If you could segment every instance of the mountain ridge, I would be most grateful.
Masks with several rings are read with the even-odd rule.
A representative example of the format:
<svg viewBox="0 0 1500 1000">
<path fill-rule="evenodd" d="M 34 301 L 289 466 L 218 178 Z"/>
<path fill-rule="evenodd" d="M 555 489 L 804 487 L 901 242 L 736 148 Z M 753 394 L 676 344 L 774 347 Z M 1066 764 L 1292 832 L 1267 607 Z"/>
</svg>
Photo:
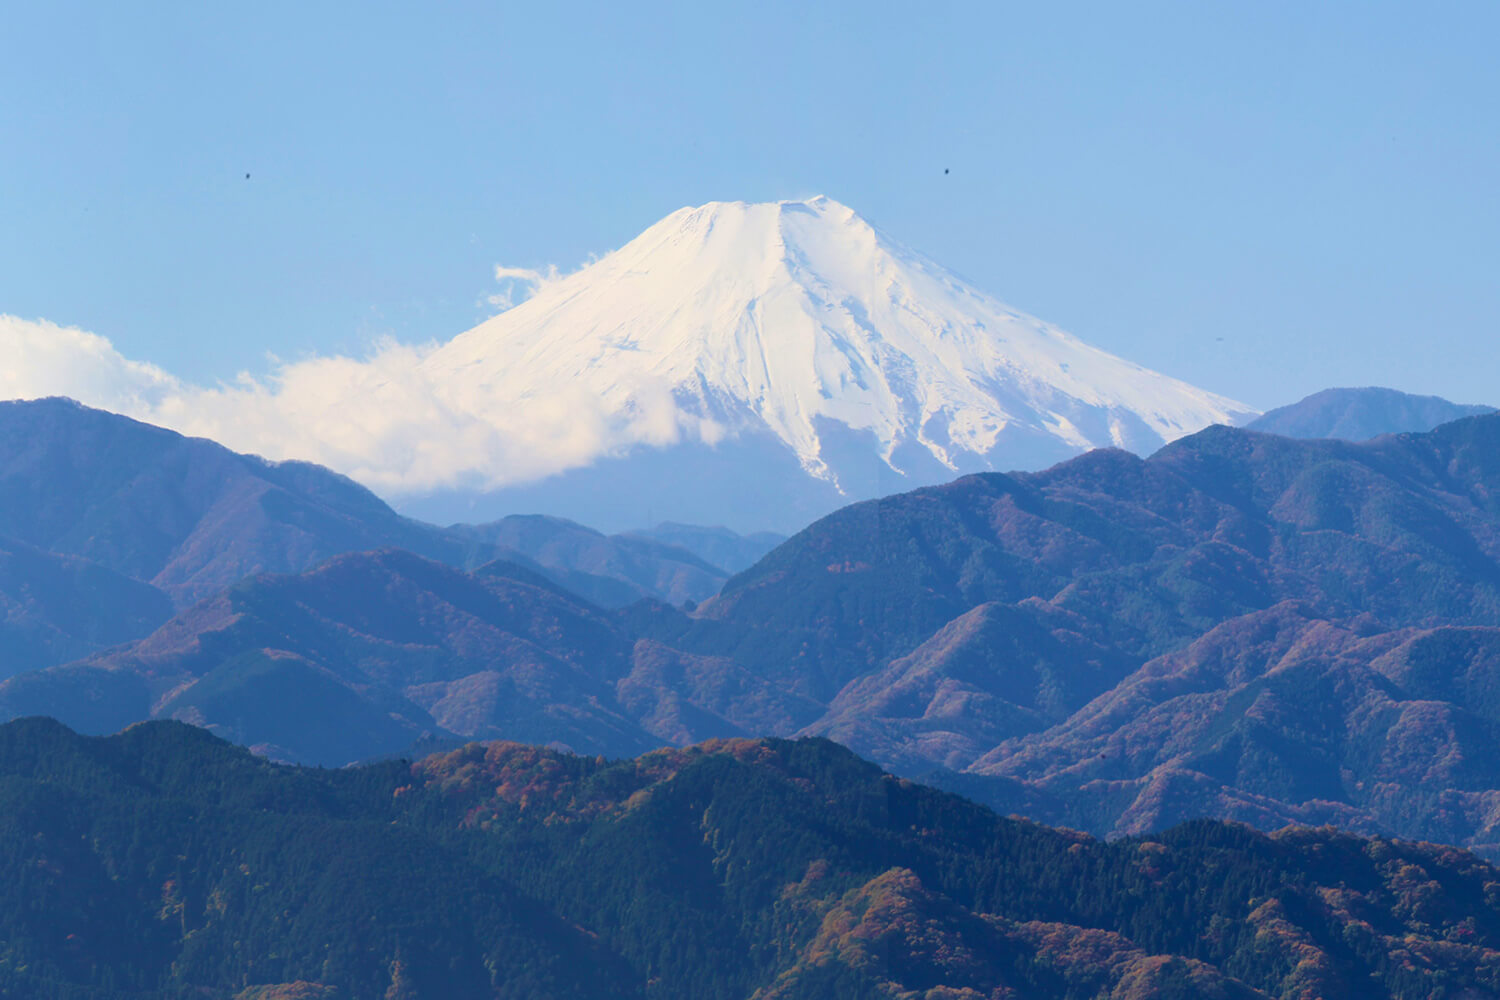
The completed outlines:
<svg viewBox="0 0 1500 1000">
<path fill-rule="evenodd" d="M 1099 449 L 1039 474 L 988 473 L 848 507 L 805 528 L 693 609 L 646 599 L 605 613 L 514 565 L 466 574 L 407 555 L 343 556 L 332 569 L 243 585 L 261 612 L 238 623 L 180 615 L 144 644 L 0 683 L 4 713 L 50 712 L 100 732 L 130 720 L 99 709 L 153 683 L 187 692 L 175 703 L 133 694 L 134 718 L 173 713 L 297 755 L 262 717 L 257 732 L 235 730 L 233 687 L 259 692 L 295 676 L 353 735 L 327 762 L 399 752 L 399 740 L 367 740 L 404 708 L 402 738 L 511 735 L 603 754 L 761 733 L 834 737 L 887 767 L 983 798 L 998 808 L 1102 834 L 1139 833 L 1204 812 L 1266 825 L 1325 822 L 1500 851 L 1488 815 L 1500 787 L 1476 762 L 1500 753 L 1500 657 L 1491 656 L 1500 610 L 1500 414 L 1368 442 L 1300 441 L 1226 427 L 1208 428 L 1146 458 Z"/>
</svg>

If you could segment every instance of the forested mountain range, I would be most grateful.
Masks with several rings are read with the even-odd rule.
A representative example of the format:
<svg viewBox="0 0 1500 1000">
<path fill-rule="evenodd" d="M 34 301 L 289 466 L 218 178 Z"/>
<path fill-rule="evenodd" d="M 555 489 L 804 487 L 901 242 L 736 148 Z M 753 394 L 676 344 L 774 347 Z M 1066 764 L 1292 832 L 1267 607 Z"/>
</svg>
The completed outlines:
<svg viewBox="0 0 1500 1000">
<path fill-rule="evenodd" d="M 618 606 L 650 596 L 677 603 L 711 597 L 729 576 L 780 540 L 774 535 L 742 537 L 726 530 L 679 525 L 612 537 L 556 517 L 508 517 L 492 524 L 441 528 L 402 517 L 361 485 L 318 466 L 302 463 L 273 463 L 63 399 L 0 402 L 0 637 L 0 677 L 77 658 L 99 648 L 146 635 L 172 615 L 255 573 L 299 573 L 343 553 L 395 546 L 456 567 L 473 568 L 500 557 L 521 564 L 601 605 Z"/>
<path fill-rule="evenodd" d="M 735 580 L 673 638 L 683 649 L 755 657 L 800 692 L 829 701 L 835 712 L 811 727 L 910 774 L 930 765 L 1017 780 L 992 784 L 994 800 L 1102 832 L 1155 827 L 1180 815 L 1229 813 L 1270 826 L 1295 818 L 1316 818 L 1481 844 L 1489 843 L 1494 776 L 1484 765 L 1496 725 L 1491 631 L 1500 621 L 1500 417 L 1484 416 L 1365 444 L 1291 439 L 1214 427 L 1141 460 L 1120 452 L 1095 452 L 1037 475 L 979 476 L 846 509 L 808 529 Z"/>
<path fill-rule="evenodd" d="M 602 610 L 513 561 L 468 573 L 398 552 L 346 556 L 297 576 L 253 578 L 180 614 L 147 639 L 0 685 L 0 709 L 9 715 L 45 713 L 100 734 L 153 715 L 190 719 L 282 758 L 335 763 L 400 751 L 408 741 L 507 736 L 611 755 L 722 736 L 824 734 L 897 771 L 961 789 L 1000 808 L 1101 833 L 1143 832 L 1198 814 L 1233 816 L 1270 828 L 1300 820 L 1494 848 L 1496 779 L 1485 763 L 1500 746 L 1496 655 L 1500 605 L 1500 415 L 1371 442 L 1301 441 L 1213 427 L 1146 458 L 1100 450 L 1038 474 L 987 474 L 842 509 L 792 537 L 692 611 L 653 600 Z"/>
<path fill-rule="evenodd" d="M 727 740 L 612 762 L 507 743 L 475 744 L 424 759 L 329 771 L 277 766 L 191 726 L 152 722 L 106 738 L 81 738 L 49 719 L 24 719 L 0 727 L 0 992 L 24 997 L 139 998 L 577 997 L 582 998 L 1068 998 L 1479 998 L 1500 995 L 1500 872 L 1461 850 L 1302 828 L 1268 836 L 1210 820 L 1112 844 L 995 815 L 969 801 L 882 772 L 828 741 Z"/>
<path fill-rule="evenodd" d="M 176 616 L 151 636 L 72 664 L 21 674 L 0 684 L 0 713 L 7 717 L 48 714 L 90 733 L 109 733 L 142 719 L 167 716 L 197 723 L 280 759 L 335 766 L 405 751 L 419 742 L 501 737 L 544 744 L 558 742 L 580 752 L 631 755 L 662 745 L 712 736 L 794 731 L 820 711 L 816 703 L 775 687 L 729 659 L 694 657 L 631 634 L 621 617 L 589 603 L 523 566 L 502 560 L 468 573 L 398 550 L 343 555 L 301 575 L 254 577 Z"/>
</svg>

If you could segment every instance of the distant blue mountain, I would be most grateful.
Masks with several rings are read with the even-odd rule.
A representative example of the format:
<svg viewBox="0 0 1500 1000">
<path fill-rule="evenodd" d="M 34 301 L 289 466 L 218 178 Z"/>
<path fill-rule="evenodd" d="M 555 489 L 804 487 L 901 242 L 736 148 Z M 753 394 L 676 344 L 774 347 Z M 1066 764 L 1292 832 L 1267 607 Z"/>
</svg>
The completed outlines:
<svg viewBox="0 0 1500 1000">
<path fill-rule="evenodd" d="M 143 637 L 172 617 L 173 605 L 164 591 L 79 557 L 49 552 L 0 535 L 0 678 L 77 658 L 100 648 Z"/>
<path fill-rule="evenodd" d="M 629 532 L 623 537 L 636 536 L 685 549 L 712 565 L 734 574 L 747 569 L 785 540 L 786 536 L 773 532 L 759 532 L 742 535 L 722 526 L 706 527 L 665 521 L 654 528 Z"/>
<path fill-rule="evenodd" d="M 1393 433 L 1427 432 L 1442 424 L 1467 417 L 1496 412 L 1491 406 L 1457 404 L 1436 396 L 1420 396 L 1380 387 L 1326 389 L 1298 402 L 1272 410 L 1245 425 L 1247 429 L 1299 439 L 1335 439 L 1362 441 Z"/>
</svg>

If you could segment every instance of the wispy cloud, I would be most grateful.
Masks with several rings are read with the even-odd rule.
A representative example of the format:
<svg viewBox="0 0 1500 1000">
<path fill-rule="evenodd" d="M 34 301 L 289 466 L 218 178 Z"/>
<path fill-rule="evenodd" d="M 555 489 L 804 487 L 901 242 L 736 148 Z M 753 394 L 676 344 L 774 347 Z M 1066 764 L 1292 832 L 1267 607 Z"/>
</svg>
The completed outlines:
<svg viewBox="0 0 1500 1000">
<path fill-rule="evenodd" d="M 555 282 L 562 276 L 554 264 L 549 266 L 546 271 L 513 266 L 497 265 L 494 270 L 494 278 L 500 286 L 499 291 L 486 297 L 485 302 L 501 311 L 508 310 L 533 295 L 545 285 Z"/>
</svg>

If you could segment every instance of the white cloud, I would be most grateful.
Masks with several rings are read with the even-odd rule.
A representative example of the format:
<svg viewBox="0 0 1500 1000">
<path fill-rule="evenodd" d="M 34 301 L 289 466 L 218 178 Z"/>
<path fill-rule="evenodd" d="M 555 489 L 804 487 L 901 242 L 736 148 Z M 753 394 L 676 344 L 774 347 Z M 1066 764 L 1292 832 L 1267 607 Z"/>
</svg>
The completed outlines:
<svg viewBox="0 0 1500 1000">
<path fill-rule="evenodd" d="M 411 346 L 389 341 L 376 344 L 366 358 L 328 357 L 279 364 L 268 377 L 241 374 L 232 382 L 209 387 L 183 382 L 156 366 L 123 357 L 104 337 L 74 328 L 0 315 L 0 400 L 60 395 L 274 460 L 299 459 L 327 465 L 391 497 L 449 488 L 493 489 L 539 479 L 642 444 L 664 446 L 689 435 L 716 442 L 723 428 L 681 413 L 666 385 L 643 383 L 635 387 L 627 413 L 612 414 L 582 388 L 524 401 L 464 395 L 425 376 L 420 364 L 436 345 Z"/>
<path fill-rule="evenodd" d="M 52 395 L 69 395 L 98 407 L 135 416 L 148 412 L 164 399 L 183 390 L 180 382 L 161 369 L 146 363 L 132 361 L 120 355 L 104 337 L 44 321 L 28 321 L 0 313 L 0 399 L 31 398 Z"/>
</svg>

